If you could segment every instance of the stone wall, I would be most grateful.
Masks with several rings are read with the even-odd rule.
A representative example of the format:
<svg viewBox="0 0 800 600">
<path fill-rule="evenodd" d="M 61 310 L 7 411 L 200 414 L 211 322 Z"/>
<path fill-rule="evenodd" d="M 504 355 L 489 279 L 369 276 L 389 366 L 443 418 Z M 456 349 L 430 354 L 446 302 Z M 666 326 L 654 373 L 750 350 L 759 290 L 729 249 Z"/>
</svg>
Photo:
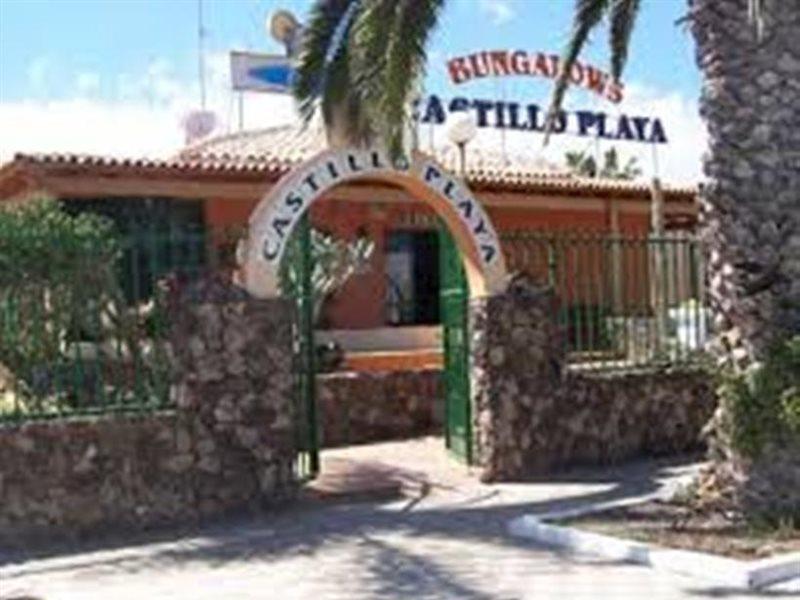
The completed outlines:
<svg viewBox="0 0 800 600">
<path fill-rule="evenodd" d="M 472 385 L 477 459 L 484 480 L 508 480 L 543 473 L 574 464 L 602 464 L 648 454 L 664 454 L 686 451 L 699 446 L 701 430 L 712 414 L 716 403 L 713 387 L 703 372 L 678 370 L 666 371 L 644 370 L 603 374 L 574 372 L 566 370 L 560 333 L 550 316 L 555 314 L 552 294 L 547 290 L 530 286 L 523 281 L 514 281 L 505 294 L 471 302 L 470 321 L 474 347 Z"/>
<path fill-rule="evenodd" d="M 132 416 L 106 415 L 0 427 L 0 538 L 10 541 L 19 535 L 41 532 L 94 530 L 105 524 L 139 527 L 165 521 L 189 520 L 230 510 L 259 507 L 293 493 L 294 426 L 292 413 L 294 386 L 292 371 L 292 306 L 280 300 L 252 300 L 236 289 L 218 285 L 202 285 L 191 288 L 174 301 L 172 339 L 176 376 L 173 410 Z"/>
<path fill-rule="evenodd" d="M 296 388 L 293 370 L 293 336 L 294 304 L 280 299 L 260 300 L 252 299 L 236 288 L 211 287 L 201 290 L 201 302 L 193 303 L 187 297 L 177 303 L 173 323 L 173 342 L 178 378 L 175 388 L 175 405 L 189 422 L 190 435 L 197 441 L 194 448 L 199 473 L 196 478 L 199 508 L 204 512 L 216 512 L 215 499 L 222 496 L 225 505 L 256 504 L 286 492 L 290 488 L 295 448 L 294 399 Z"/>
<path fill-rule="evenodd" d="M 197 506 L 193 481 L 192 439 L 174 412 L 139 416 L 119 416 L 93 417 L 36 422 L 0 429 L 0 541 L 8 543 L 21 533 L 28 534 L 55 528 L 88 529 L 109 521 L 121 526 L 143 522 L 152 523 L 176 518 Z"/>
<path fill-rule="evenodd" d="M 433 369 L 409 371 L 367 372 L 344 372 L 324 374 L 317 377 L 317 389 L 320 441 L 322 447 L 328 447 L 414 437 L 441 432 L 443 409 L 443 393 L 441 385 L 441 371 Z"/>
</svg>

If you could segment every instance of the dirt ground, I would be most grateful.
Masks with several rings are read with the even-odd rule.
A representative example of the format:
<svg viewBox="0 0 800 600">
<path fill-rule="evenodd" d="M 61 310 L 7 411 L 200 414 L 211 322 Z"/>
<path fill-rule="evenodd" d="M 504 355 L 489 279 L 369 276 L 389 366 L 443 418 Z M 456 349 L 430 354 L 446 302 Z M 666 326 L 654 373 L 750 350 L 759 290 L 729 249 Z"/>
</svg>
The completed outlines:
<svg viewBox="0 0 800 600">
<path fill-rule="evenodd" d="M 393 496 L 447 493 L 457 489 L 474 489 L 479 486 L 477 471 L 451 456 L 445 447 L 444 439 L 435 435 L 413 439 L 321 450 L 321 474 L 306 487 L 314 495 L 350 498 L 354 496 Z"/>
<path fill-rule="evenodd" d="M 742 522 L 732 521 L 720 514 L 700 514 L 684 505 L 660 501 L 651 501 L 643 504 L 610 510 L 606 512 L 571 520 L 567 524 L 589 531 L 666 547 L 706 552 L 739 559 L 759 559 L 792 552 L 800 552 L 800 529 L 788 528 L 773 530 L 759 529 Z"/>
</svg>

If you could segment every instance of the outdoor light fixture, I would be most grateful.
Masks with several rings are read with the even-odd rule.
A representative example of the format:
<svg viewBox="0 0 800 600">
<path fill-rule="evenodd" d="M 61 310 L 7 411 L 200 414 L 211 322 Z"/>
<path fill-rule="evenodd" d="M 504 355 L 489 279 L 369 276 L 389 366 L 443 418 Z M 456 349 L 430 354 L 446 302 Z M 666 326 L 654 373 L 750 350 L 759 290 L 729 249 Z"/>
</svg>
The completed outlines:
<svg viewBox="0 0 800 600">
<path fill-rule="evenodd" d="M 450 126 L 447 133 L 449 138 L 457 147 L 459 151 L 459 172 L 462 178 L 465 174 L 466 168 L 466 145 L 477 135 L 477 127 L 472 115 L 467 113 L 462 116 Z"/>
<path fill-rule="evenodd" d="M 465 114 L 452 124 L 448 130 L 448 136 L 451 142 L 458 146 L 463 146 L 470 142 L 475 136 L 477 132 L 477 127 L 474 118 L 469 114 Z"/>
</svg>

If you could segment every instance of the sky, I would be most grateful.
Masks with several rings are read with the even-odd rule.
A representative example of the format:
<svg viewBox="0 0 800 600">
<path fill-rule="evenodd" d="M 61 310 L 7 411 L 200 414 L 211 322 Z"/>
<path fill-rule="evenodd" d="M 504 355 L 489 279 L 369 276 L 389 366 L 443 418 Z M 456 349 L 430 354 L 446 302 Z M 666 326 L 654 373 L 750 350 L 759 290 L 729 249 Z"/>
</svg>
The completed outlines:
<svg viewBox="0 0 800 600">
<path fill-rule="evenodd" d="M 202 5 L 207 106 L 218 115 L 218 134 L 238 130 L 240 123 L 238 95 L 230 90 L 229 53 L 232 49 L 282 54 L 282 48 L 266 34 L 265 23 L 270 14 L 280 8 L 290 9 L 302 22 L 311 4 L 311 0 L 53 0 L 0 0 L 0 162 L 10 159 L 15 152 L 73 152 L 130 156 L 171 156 L 184 144 L 182 121 L 189 112 L 200 107 L 198 52 L 198 5 Z M 616 106 L 576 87 L 569 92 L 566 108 L 586 108 L 661 118 L 669 143 L 654 150 L 651 144 L 616 143 L 622 157 L 637 156 L 646 176 L 656 174 L 671 182 L 698 181 L 706 136 L 696 108 L 701 79 L 694 62 L 692 38 L 684 26 L 675 23 L 685 14 L 686 0 L 645 0 L 640 14 L 623 80 L 626 87 L 625 100 Z M 447 79 L 446 59 L 481 50 L 505 49 L 561 53 L 570 27 L 574 0 L 450 0 L 430 46 L 425 89 L 446 97 L 492 98 L 545 104 L 552 82 L 538 78 L 494 78 L 455 86 Z M 537 133 L 502 134 L 494 129 L 481 131 L 476 143 L 505 148 L 509 154 L 560 163 L 566 150 L 602 152 L 610 143 L 562 135 L 545 149 Z M 242 101 L 244 128 L 260 128 L 291 122 L 295 114 L 292 99 L 278 94 L 246 93 Z M 581 59 L 608 70 L 607 30 L 596 32 Z M 437 145 L 448 143 L 440 130 L 433 136 Z"/>
</svg>

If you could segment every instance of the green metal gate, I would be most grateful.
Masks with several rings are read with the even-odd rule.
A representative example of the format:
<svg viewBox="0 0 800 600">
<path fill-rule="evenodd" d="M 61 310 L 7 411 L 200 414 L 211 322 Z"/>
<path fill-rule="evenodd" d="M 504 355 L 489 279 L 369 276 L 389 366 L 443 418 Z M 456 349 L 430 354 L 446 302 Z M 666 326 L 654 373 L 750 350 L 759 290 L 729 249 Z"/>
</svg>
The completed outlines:
<svg viewBox="0 0 800 600">
<path fill-rule="evenodd" d="M 445 398 L 445 438 L 447 447 L 453 455 L 469 464 L 472 459 L 472 436 L 469 375 L 469 344 L 467 320 L 468 287 L 460 252 L 445 224 L 440 223 L 440 274 L 441 282 L 440 295 L 444 361 L 443 379 Z"/>
<path fill-rule="evenodd" d="M 472 435 L 469 375 L 469 344 L 467 322 L 468 287 L 460 252 L 446 227 L 443 223 L 440 228 L 439 258 L 441 283 L 440 300 L 444 355 L 445 431 L 446 446 L 454 456 L 468 463 L 472 460 Z M 295 468 L 297 476 L 302 479 L 314 478 L 320 469 L 316 398 L 316 347 L 314 337 L 314 303 L 312 279 L 313 261 L 310 222 L 305 216 L 297 228 L 286 254 L 287 269 L 293 270 L 291 291 L 297 307 L 297 316 L 294 347 L 297 388 L 295 409 L 297 438 L 296 442 L 297 454 Z"/>
<path fill-rule="evenodd" d="M 313 263 L 310 222 L 307 213 L 300 222 L 287 250 L 286 260 L 291 263 L 286 266 L 293 271 L 291 289 L 297 308 L 297 314 L 294 347 L 295 359 L 295 370 L 297 377 L 297 392 L 295 396 L 295 425 L 297 454 L 295 464 L 295 472 L 300 480 L 313 478 L 319 471 L 319 447 L 317 425 L 316 394 L 316 348 L 314 332 L 314 292 L 312 282 Z"/>
</svg>

